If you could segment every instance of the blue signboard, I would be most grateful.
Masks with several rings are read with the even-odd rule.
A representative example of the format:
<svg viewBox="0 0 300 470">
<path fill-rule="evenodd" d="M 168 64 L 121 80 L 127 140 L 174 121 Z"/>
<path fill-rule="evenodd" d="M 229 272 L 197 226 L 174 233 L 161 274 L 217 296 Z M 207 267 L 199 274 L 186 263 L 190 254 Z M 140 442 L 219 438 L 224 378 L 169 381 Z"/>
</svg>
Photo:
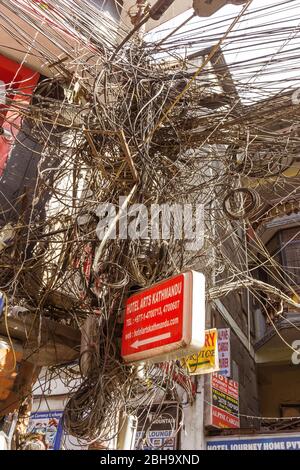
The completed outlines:
<svg viewBox="0 0 300 470">
<path fill-rule="evenodd" d="M 207 439 L 207 450 L 282 450 L 300 450 L 300 434 L 294 434 L 284 434 L 264 435 L 252 437 L 246 436 L 231 436 L 227 438 L 215 438 Z"/>
<path fill-rule="evenodd" d="M 1 316 L 3 311 L 4 305 L 4 297 L 2 293 L 0 291 L 0 318 Z"/>
<path fill-rule="evenodd" d="M 48 450 L 59 450 L 61 445 L 62 434 L 63 430 L 61 421 L 62 419 L 63 411 L 51 411 L 49 412 L 35 412 L 31 414 L 28 428 L 27 433 L 35 434 L 36 433 L 41 433 L 45 435 L 48 445 L 49 445 Z"/>
</svg>

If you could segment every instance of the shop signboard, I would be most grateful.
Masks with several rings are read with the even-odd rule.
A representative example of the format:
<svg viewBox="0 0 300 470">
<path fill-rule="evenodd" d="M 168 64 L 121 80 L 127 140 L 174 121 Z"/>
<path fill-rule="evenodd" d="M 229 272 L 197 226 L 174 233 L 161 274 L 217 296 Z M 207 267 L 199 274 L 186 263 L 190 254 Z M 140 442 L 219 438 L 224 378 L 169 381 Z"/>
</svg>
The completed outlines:
<svg viewBox="0 0 300 470">
<path fill-rule="evenodd" d="M 121 352 L 123 358 L 126 362 L 145 361 L 157 362 L 173 358 L 180 358 L 199 351 L 204 346 L 205 338 L 205 279 L 203 274 L 193 271 L 188 271 L 158 283 L 129 297 L 126 303 Z"/>
<path fill-rule="evenodd" d="M 39 73 L 33 71 L 27 67 L 16 62 L 4 56 L 0 55 L 0 128 L 1 132 L 0 139 L 0 177 L 4 169 L 10 151 L 19 132 L 21 125 L 21 115 L 18 111 L 18 107 L 23 108 L 29 104 L 31 97 L 40 77 Z"/>
<path fill-rule="evenodd" d="M 169 402 L 162 405 L 153 405 L 150 409 L 146 407 L 140 410 L 138 418 L 138 425 L 135 444 L 135 449 L 142 450 L 169 450 L 173 451 L 178 449 L 178 431 L 179 413 L 180 411 L 179 404 L 174 402 Z"/>
<path fill-rule="evenodd" d="M 207 450 L 228 450 L 232 451 L 255 450 L 255 451 L 264 450 L 270 451 L 277 450 L 300 450 L 300 433 L 274 433 L 272 434 L 264 434 L 252 436 L 241 435 L 241 436 L 216 437 L 208 438 L 206 442 L 206 446 Z"/>
<path fill-rule="evenodd" d="M 218 330 L 218 349 L 219 365 L 219 369 L 218 373 L 227 377 L 231 377 L 231 360 L 230 337 L 230 328 L 223 328 Z"/>
<path fill-rule="evenodd" d="M 237 382 L 229 379 L 228 378 L 217 373 L 213 373 L 210 378 L 209 383 L 209 392 L 210 402 L 208 406 L 208 417 L 206 423 L 207 426 L 218 428 L 240 428 L 239 409 L 239 386 Z"/>
<path fill-rule="evenodd" d="M 50 411 L 48 412 L 35 412 L 31 414 L 27 431 L 27 433 L 32 435 L 37 434 L 41 434 L 45 436 L 45 440 L 48 446 L 48 450 L 59 450 L 61 446 L 61 443 L 63 432 L 61 420 L 62 419 L 63 411 Z"/>
<path fill-rule="evenodd" d="M 190 375 L 198 375 L 211 373 L 219 370 L 218 345 L 218 329 L 210 329 L 205 331 L 205 344 L 203 348 L 201 348 L 199 352 L 193 355 L 187 357 L 182 360 L 182 364 L 188 371 Z"/>
</svg>

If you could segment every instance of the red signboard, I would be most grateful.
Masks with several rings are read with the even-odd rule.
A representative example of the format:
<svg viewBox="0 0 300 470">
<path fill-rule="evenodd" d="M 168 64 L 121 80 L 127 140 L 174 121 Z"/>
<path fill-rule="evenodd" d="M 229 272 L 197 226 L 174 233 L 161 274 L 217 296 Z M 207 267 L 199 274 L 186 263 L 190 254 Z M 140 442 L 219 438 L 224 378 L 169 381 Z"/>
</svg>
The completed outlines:
<svg viewBox="0 0 300 470">
<path fill-rule="evenodd" d="M 0 127 L 3 127 L 11 137 L 0 136 L 0 177 L 5 166 L 10 150 L 19 131 L 21 122 L 21 118 L 17 107 L 24 107 L 30 102 L 33 91 L 39 79 L 39 74 L 20 64 L 0 55 Z"/>
<path fill-rule="evenodd" d="M 204 276 L 200 273 L 189 271 L 161 282 L 130 297 L 126 303 L 125 316 L 122 343 L 122 356 L 125 361 L 137 361 L 176 357 L 180 357 L 191 351 L 197 351 L 203 346 L 205 338 L 205 283 Z"/>
<path fill-rule="evenodd" d="M 231 414 L 224 411 L 217 407 L 213 407 L 212 410 L 212 425 L 218 428 L 227 429 L 238 428 L 240 427 L 240 423 L 239 418 Z"/>
<path fill-rule="evenodd" d="M 227 377 L 214 373 L 211 378 L 211 397 L 212 401 L 211 410 L 211 425 L 218 428 L 240 428 L 239 411 L 239 386 L 237 382 L 229 379 Z"/>
</svg>

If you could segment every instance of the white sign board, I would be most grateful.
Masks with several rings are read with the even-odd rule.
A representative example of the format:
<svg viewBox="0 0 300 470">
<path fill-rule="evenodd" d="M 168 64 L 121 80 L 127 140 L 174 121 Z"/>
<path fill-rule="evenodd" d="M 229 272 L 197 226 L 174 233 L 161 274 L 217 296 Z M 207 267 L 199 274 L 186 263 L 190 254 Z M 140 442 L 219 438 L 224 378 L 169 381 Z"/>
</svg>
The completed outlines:
<svg viewBox="0 0 300 470">
<path fill-rule="evenodd" d="M 219 364 L 220 370 L 219 368 L 218 374 L 223 375 L 227 377 L 231 377 L 231 362 L 230 339 L 230 328 L 225 328 L 223 329 L 218 329 L 218 346 Z"/>
</svg>

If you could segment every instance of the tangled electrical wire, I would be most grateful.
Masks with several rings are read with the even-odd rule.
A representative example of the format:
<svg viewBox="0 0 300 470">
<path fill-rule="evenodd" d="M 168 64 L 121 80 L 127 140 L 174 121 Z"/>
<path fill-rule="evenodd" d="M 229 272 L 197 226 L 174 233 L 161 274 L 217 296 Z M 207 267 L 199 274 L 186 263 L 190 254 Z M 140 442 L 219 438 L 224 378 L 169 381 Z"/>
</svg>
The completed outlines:
<svg viewBox="0 0 300 470">
<path fill-rule="evenodd" d="M 299 300 L 290 300 L 298 288 L 296 272 L 289 274 L 257 236 L 249 240 L 249 232 L 265 223 L 270 209 L 286 202 L 299 200 L 299 106 L 292 104 L 291 89 L 286 89 L 276 74 L 287 63 L 300 72 L 299 53 L 294 47 L 299 31 L 300 3 L 287 1 L 249 10 L 239 20 L 238 29 L 227 30 L 235 19 L 226 16 L 218 22 L 207 22 L 204 31 L 200 20 L 194 20 L 181 32 L 165 31 L 166 39 L 152 38 L 134 35 L 120 48 L 115 46 L 129 33 L 127 28 L 87 1 L 47 0 L 42 10 L 39 2 L 0 0 L 0 28 L 21 46 L 24 62 L 33 54 L 39 65 L 52 73 L 51 78 L 42 78 L 36 88 L 30 104 L 24 104 L 21 87 L 16 93 L 13 82 L 7 90 L 7 105 L 24 120 L 21 129 L 13 114 L 7 120 L 19 151 L 30 150 L 36 162 L 34 183 L 8 201 L 5 197 L 5 172 L 2 180 L 0 217 L 4 247 L 0 253 L 1 263 L 0 286 L 12 303 L 25 306 L 41 315 L 80 328 L 90 315 L 96 319 L 99 342 L 89 352 L 91 365 L 87 374 L 82 372 L 82 383 L 70 398 L 64 413 L 64 428 L 79 439 L 107 442 L 117 434 L 119 413 L 138 414 L 142 406 L 152 404 L 159 393 L 177 399 L 174 372 L 184 375 L 188 400 L 193 401 L 192 383 L 186 371 L 174 361 L 165 369 L 157 365 L 145 366 L 140 374 L 137 367 L 124 364 L 119 354 L 124 300 L 129 294 L 186 269 L 202 271 L 206 277 L 209 302 L 247 288 L 263 309 L 281 313 L 271 298 L 299 309 Z M 197 251 L 187 251 L 185 240 L 171 234 L 167 240 L 150 238 L 150 223 L 138 239 L 98 237 L 99 208 L 121 207 L 120 197 L 128 204 L 144 204 L 148 209 L 154 204 L 204 204 L 204 247 Z M 268 45 L 260 57 L 233 60 L 238 51 L 257 51 L 262 42 Z M 285 3 L 285 20 L 269 23 L 268 15 L 275 12 L 280 14 Z M 276 286 L 258 280 L 255 273 L 260 266 Z M 12 20 L 15 10 L 34 36 Z M 115 218 L 110 227 L 114 229 L 120 221 Z M 228 68 L 223 54 L 231 61 Z M 252 24 L 264 16 L 260 25 Z M 298 229 L 292 238 L 299 240 Z"/>
</svg>

